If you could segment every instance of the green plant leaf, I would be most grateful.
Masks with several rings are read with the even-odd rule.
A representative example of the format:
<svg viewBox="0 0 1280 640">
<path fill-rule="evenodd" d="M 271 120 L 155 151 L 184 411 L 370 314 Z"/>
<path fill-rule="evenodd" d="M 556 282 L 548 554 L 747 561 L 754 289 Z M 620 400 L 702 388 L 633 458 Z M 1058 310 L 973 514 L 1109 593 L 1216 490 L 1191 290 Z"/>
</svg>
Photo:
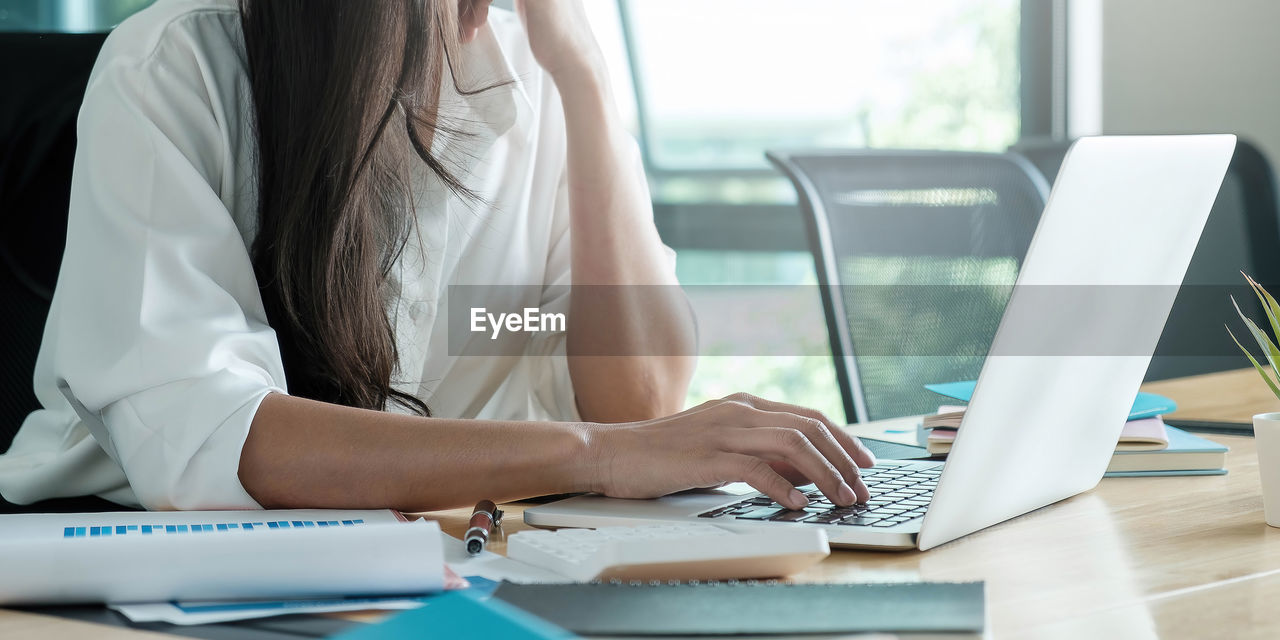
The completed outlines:
<svg viewBox="0 0 1280 640">
<path fill-rule="evenodd" d="M 1266 358 L 1273 371 L 1280 377 L 1280 369 L 1277 365 L 1280 360 L 1280 349 L 1271 340 L 1254 322 L 1244 315 L 1233 297 L 1231 297 L 1232 302 L 1237 312 L 1246 325 L 1252 335 L 1259 346 L 1263 351 Z"/>
<path fill-rule="evenodd" d="M 1244 276 L 1257 296 L 1269 321 L 1273 334 L 1280 340 L 1280 304 L 1258 283 L 1249 276 L 1241 272 Z"/>
<path fill-rule="evenodd" d="M 1236 338 L 1227 326 L 1227 331 L 1233 340 L 1250 361 L 1276 397 L 1280 399 L 1280 389 L 1267 373 L 1266 371 L 1244 346 Z"/>
</svg>

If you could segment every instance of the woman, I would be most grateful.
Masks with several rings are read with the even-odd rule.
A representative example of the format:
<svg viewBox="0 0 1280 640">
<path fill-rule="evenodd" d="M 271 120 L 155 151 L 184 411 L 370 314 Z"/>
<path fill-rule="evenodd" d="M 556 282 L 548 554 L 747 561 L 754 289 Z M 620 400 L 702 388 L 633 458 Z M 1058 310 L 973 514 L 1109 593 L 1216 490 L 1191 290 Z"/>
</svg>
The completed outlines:
<svg viewBox="0 0 1280 640">
<path fill-rule="evenodd" d="M 678 413 L 692 370 L 693 321 L 676 284 L 671 255 L 657 237 L 638 154 L 613 109 L 601 58 L 578 0 L 525 0 L 514 15 L 490 11 L 486 0 L 162 0 L 117 28 L 101 54 L 82 105 L 66 253 L 37 366 L 36 391 L 45 409 L 31 414 L 0 464 L 0 492 L 12 503 L 86 494 L 153 509 L 292 507 L 394 507 L 412 512 L 579 490 L 636 498 L 743 480 L 794 509 L 807 502 L 792 484 L 811 480 L 838 505 L 869 497 L 856 468 L 874 463 L 868 451 L 815 411 L 738 395 Z M 488 337 L 448 331 L 449 288 L 473 286 L 498 307 L 565 313 L 565 330 L 505 336 L 500 355 L 486 350 Z M 606 293 L 570 297 L 568 284 Z"/>
</svg>

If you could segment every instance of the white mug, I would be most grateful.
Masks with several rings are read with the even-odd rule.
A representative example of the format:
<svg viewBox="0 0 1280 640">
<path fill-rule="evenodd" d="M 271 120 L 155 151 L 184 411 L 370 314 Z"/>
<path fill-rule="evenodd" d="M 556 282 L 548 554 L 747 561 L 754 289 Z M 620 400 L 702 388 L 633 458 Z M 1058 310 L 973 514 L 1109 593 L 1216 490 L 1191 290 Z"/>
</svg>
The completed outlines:
<svg viewBox="0 0 1280 640">
<path fill-rule="evenodd" d="M 1280 413 L 1265 413 L 1253 416 L 1255 440 L 1262 491 L 1265 520 L 1268 525 L 1280 528 Z"/>
</svg>

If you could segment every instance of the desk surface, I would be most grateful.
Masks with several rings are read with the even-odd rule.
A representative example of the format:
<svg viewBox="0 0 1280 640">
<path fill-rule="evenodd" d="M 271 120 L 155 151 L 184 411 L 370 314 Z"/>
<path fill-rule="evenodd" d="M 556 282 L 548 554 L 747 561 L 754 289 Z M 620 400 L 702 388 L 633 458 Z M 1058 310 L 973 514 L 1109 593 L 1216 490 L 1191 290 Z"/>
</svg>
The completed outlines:
<svg viewBox="0 0 1280 640">
<path fill-rule="evenodd" d="M 1153 382 L 1144 385 L 1143 390 L 1164 395 L 1175 400 L 1179 406 L 1178 410 L 1166 418 L 1196 421 L 1212 421 L 1252 423 L 1252 415 L 1280 411 L 1280 402 L 1270 391 L 1253 368 Z"/>
<path fill-rule="evenodd" d="M 1273 604 L 1280 599 L 1280 530 L 1264 525 L 1254 444 L 1250 437 L 1209 436 L 1230 447 L 1227 476 L 1104 479 L 1097 489 L 924 553 L 836 550 L 824 563 L 794 578 L 801 581 L 834 582 L 877 580 L 986 580 L 993 637 L 1191 637 L 1232 636 L 1280 637 L 1280 619 Z M 1242 420 L 1256 413 L 1280 409 L 1280 402 L 1256 390 L 1263 385 L 1250 370 L 1152 384 L 1146 387 L 1176 399 L 1188 419 Z M 160 637 L 122 629 L 111 629 L 18 612 L 0 611 L 0 637 L 68 637 L 131 638 Z M 459 537 L 465 528 L 469 509 L 430 514 L 449 533 Z M 507 532 L 525 529 L 520 517 L 523 505 L 508 505 Z M 490 547 L 503 553 L 501 540 Z"/>
</svg>

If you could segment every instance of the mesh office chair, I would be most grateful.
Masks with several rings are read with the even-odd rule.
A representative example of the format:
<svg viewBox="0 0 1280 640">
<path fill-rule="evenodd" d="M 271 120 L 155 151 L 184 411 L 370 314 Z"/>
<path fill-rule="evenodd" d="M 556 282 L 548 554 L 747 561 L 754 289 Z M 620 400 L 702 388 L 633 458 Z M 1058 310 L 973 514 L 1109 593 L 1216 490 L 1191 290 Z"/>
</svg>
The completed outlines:
<svg viewBox="0 0 1280 640">
<path fill-rule="evenodd" d="M 858 150 L 851 151 L 769 152 L 766 156 L 791 179 L 797 190 L 815 262 L 833 354 L 848 420 L 863 421 L 935 411 L 942 398 L 922 388 L 924 384 L 976 378 L 1045 205 L 1047 187 L 1041 175 L 1020 156 L 982 153 Z"/>
<path fill-rule="evenodd" d="M 0 84 L 5 90 L 0 96 L 0 302 L 5 309 L 0 318 L 0 452 L 8 449 L 13 437 L 27 415 L 39 406 L 32 389 L 34 366 L 64 248 L 71 175 L 76 141 L 75 124 L 89 75 L 106 34 L 48 34 L 0 33 Z M 121 508 L 98 498 L 84 498 L 52 501 L 20 508 L 0 500 L 0 513 L 16 511 L 88 511 Z"/>
<path fill-rule="evenodd" d="M 1255 318 L 1262 317 L 1262 309 L 1239 273 L 1245 271 L 1274 292 L 1280 285 L 1280 216 L 1278 210 L 1276 180 L 1272 167 L 1258 148 L 1245 140 L 1239 140 L 1232 160 L 1147 373 L 1146 380 L 1158 380 L 1234 369 L 1249 366 L 1222 326 L 1238 327 L 1239 321 L 1227 297 L 1233 294 L 1244 311 Z M 1010 146 L 1010 151 L 1023 155 L 1039 168 L 1051 184 L 1071 143 L 1067 141 L 1032 140 Z"/>
<path fill-rule="evenodd" d="M 1067 152 L 1073 142 L 1044 137 L 1022 139 L 1007 148 L 1009 152 L 1023 156 L 1040 172 L 1051 187 L 1054 182 Z"/>
</svg>

